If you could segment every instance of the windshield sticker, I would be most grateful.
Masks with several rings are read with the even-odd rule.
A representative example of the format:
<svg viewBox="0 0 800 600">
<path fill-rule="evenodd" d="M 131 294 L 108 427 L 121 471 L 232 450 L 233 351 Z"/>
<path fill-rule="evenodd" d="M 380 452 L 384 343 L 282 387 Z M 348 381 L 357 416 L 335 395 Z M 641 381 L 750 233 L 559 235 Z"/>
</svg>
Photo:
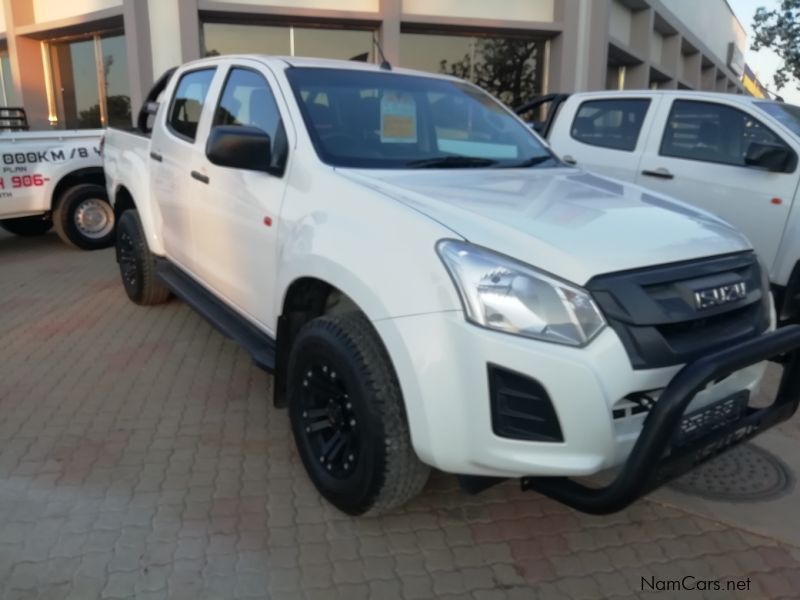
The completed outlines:
<svg viewBox="0 0 800 600">
<path fill-rule="evenodd" d="M 417 116 L 416 105 L 412 97 L 408 94 L 387 91 L 381 99 L 380 108 L 380 120 L 381 124 L 380 137 L 382 143 L 417 143 Z"/>
</svg>

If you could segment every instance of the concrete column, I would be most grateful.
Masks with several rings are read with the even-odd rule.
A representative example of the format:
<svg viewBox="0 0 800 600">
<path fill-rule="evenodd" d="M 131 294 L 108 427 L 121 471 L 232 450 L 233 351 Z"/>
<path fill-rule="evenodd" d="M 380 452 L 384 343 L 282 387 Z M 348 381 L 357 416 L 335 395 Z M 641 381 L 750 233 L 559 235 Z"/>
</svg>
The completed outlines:
<svg viewBox="0 0 800 600">
<path fill-rule="evenodd" d="M 555 20 L 560 21 L 563 27 L 562 33 L 553 39 L 551 44 L 549 72 L 550 78 L 548 89 L 553 92 L 571 92 L 605 88 L 608 57 L 610 0 L 561 0 L 555 3 Z"/>
<path fill-rule="evenodd" d="M 3 5 L 6 23 L 6 36 L 13 83 L 20 104 L 25 107 L 31 129 L 46 129 L 50 126 L 45 81 L 45 75 L 40 41 L 16 35 L 15 28 L 33 24 L 34 18 L 32 0 L 4 0 Z"/>
<path fill-rule="evenodd" d="M 140 0 L 123 0 L 123 13 L 126 48 L 128 63 L 128 72 L 131 103 L 131 111 L 133 124 L 135 124 L 137 116 L 146 95 L 154 80 L 153 75 L 153 63 L 151 46 L 148 3 Z"/>
<path fill-rule="evenodd" d="M 381 23 L 379 39 L 386 59 L 393 65 L 401 65 L 400 48 L 400 36 L 402 5 L 402 0 L 380 0 L 380 10 Z M 380 56 L 377 61 L 380 62 Z"/>
<path fill-rule="evenodd" d="M 136 2 L 146 2 L 149 27 L 152 62 L 152 77 L 157 78 L 165 71 L 170 68 L 200 57 L 200 27 L 197 0 L 132 0 Z"/>
</svg>

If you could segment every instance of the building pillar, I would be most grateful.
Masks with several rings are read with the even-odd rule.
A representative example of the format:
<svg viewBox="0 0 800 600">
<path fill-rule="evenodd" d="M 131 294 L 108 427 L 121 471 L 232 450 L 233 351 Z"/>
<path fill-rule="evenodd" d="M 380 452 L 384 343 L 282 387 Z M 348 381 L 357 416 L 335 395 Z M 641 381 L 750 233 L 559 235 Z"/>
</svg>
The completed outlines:
<svg viewBox="0 0 800 600">
<path fill-rule="evenodd" d="M 380 42 L 385 58 L 392 64 L 396 66 L 400 64 L 400 37 L 402 4 L 402 0 L 380 0 L 380 6 L 379 10 L 381 18 L 380 37 Z M 379 54 L 376 62 L 380 62 Z"/>
<path fill-rule="evenodd" d="M 16 27 L 34 24 L 34 18 L 32 0 L 7 0 L 3 2 L 6 24 L 6 35 L 12 78 L 19 104 L 25 108 L 29 123 L 32 129 L 47 129 L 50 125 L 46 88 L 44 66 L 41 41 L 16 35 Z"/>
<path fill-rule="evenodd" d="M 137 117 L 146 95 L 154 80 L 153 75 L 153 62 L 151 46 L 148 3 L 140 0 L 123 0 L 123 13 L 125 40 L 128 63 L 128 73 L 131 105 L 132 125 L 136 123 Z"/>
<path fill-rule="evenodd" d="M 168 69 L 198 58 L 201 54 L 200 41 L 200 26 L 197 0 L 175 0 L 167 2 L 163 0 L 133 0 L 133 2 L 146 1 L 150 36 L 150 48 L 152 60 L 152 77 L 157 78 Z"/>
<path fill-rule="evenodd" d="M 549 91 L 566 93 L 605 88 L 608 56 L 608 35 L 610 8 L 610 0 L 561 0 L 555 3 L 555 20 L 561 23 L 563 32 L 551 41 L 550 60 L 550 81 L 548 87 Z"/>
</svg>

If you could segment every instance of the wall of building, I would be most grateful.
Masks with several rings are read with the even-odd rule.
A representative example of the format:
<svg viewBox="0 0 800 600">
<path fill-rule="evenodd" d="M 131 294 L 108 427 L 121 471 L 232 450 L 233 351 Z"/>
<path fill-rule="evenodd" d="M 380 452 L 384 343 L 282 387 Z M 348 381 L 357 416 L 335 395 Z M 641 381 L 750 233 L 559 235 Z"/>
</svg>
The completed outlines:
<svg viewBox="0 0 800 600">
<path fill-rule="evenodd" d="M 727 4 L 724 0 L 704 0 L 700 2 L 696 0 L 666 0 L 663 5 L 691 32 L 702 39 L 705 44 L 719 60 L 727 62 L 728 44 L 732 41 L 743 53 L 746 49 L 747 41 L 746 32 Z"/>
<path fill-rule="evenodd" d="M 228 3 L 249 4 L 261 6 L 272 6 L 293 9 L 343 10 L 353 11 L 376 12 L 379 10 L 379 0 L 348 0 L 344 2 L 341 0 L 216 0 L 222 4 Z"/>
<path fill-rule="evenodd" d="M 460 18 L 491 19 L 550 22 L 554 21 L 554 0 L 502 0 L 502 10 L 498 10 L 498 3 L 485 0 L 402 0 L 402 13 L 408 15 L 455 16 Z"/>
<path fill-rule="evenodd" d="M 122 6 L 122 0 L 33 0 L 33 10 L 34 22 L 38 23 L 74 17 L 101 10 L 118 7 Z M 170 3 L 174 0 L 161 0 L 166 4 Z"/>
</svg>

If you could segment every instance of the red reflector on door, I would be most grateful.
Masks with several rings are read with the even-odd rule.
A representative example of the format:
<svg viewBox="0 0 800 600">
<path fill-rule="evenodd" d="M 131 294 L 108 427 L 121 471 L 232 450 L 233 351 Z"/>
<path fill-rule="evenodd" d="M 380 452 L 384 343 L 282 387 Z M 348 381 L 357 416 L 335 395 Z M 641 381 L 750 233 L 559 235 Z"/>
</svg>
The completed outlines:
<svg viewBox="0 0 800 600">
<path fill-rule="evenodd" d="M 783 203 L 782 199 L 777 197 L 775 197 L 771 199 L 771 203 L 775 205 L 779 205 Z"/>
<path fill-rule="evenodd" d="M 263 220 L 263 222 L 267 227 L 272 226 L 272 219 L 271 217 L 265 216 Z"/>
</svg>

